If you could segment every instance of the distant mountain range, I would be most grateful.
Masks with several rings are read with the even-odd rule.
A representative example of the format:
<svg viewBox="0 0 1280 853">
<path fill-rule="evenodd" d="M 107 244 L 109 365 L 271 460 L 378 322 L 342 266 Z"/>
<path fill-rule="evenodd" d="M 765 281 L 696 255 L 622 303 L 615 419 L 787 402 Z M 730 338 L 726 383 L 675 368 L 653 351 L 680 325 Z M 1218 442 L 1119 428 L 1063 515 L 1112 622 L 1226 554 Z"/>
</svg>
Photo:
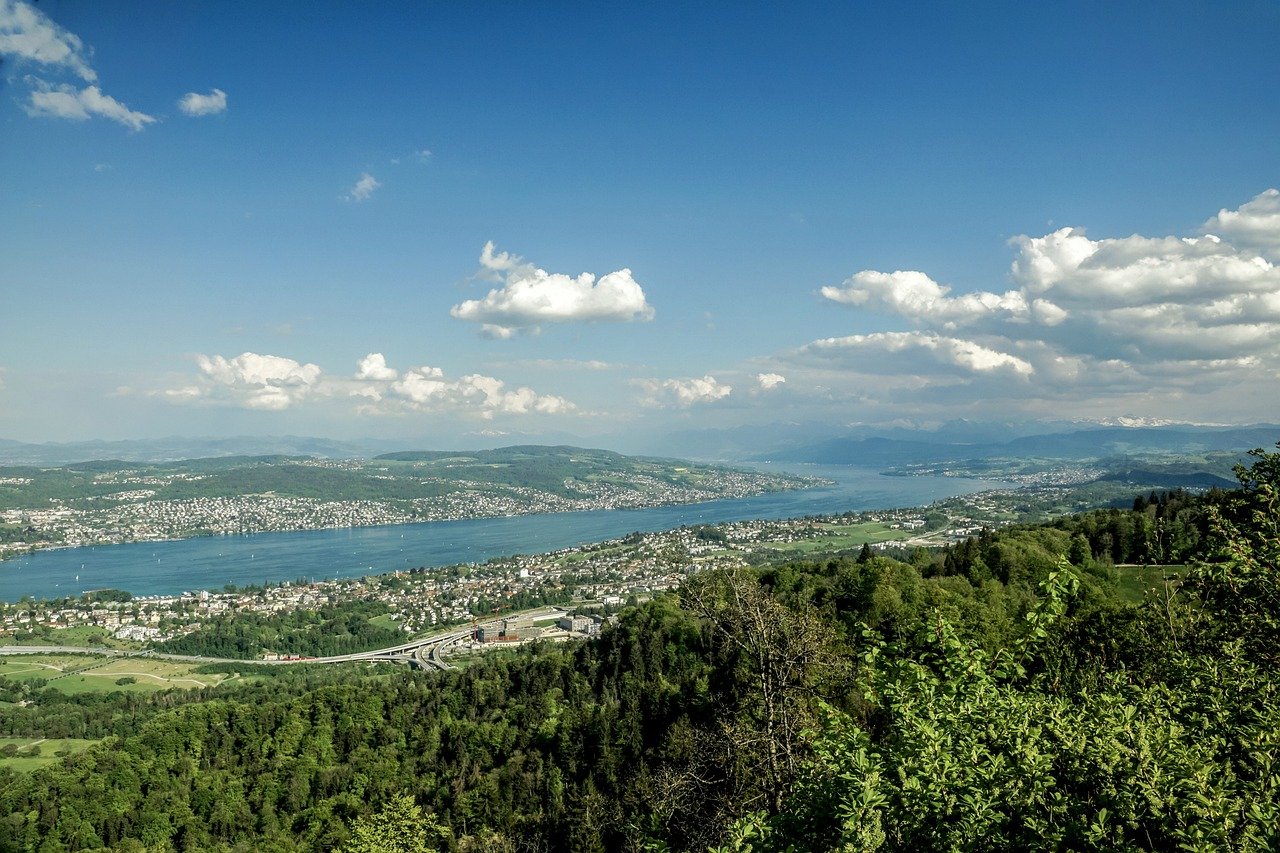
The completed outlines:
<svg viewBox="0 0 1280 853">
<path fill-rule="evenodd" d="M 861 441 L 869 442 L 865 447 L 857 447 L 853 459 L 865 451 L 871 454 L 870 461 L 861 461 L 855 464 L 881 464 L 886 457 L 898 465 L 903 458 L 915 461 L 939 461 L 955 457 L 955 450 L 938 453 L 938 448 L 966 448 L 970 455 L 986 456 L 984 448 L 1002 446 L 1012 440 L 1089 433 L 1113 427 L 1128 436 L 1130 430 L 1145 429 L 1172 430 L 1199 434 L 1234 430 L 1260 428 L 1280 437 L 1280 427 L 1260 425 L 1246 427 L 1177 423 L 1126 416 L 1096 421 L 1067 419 L 1048 421 L 992 422 L 955 419 L 940 423 L 921 423 L 836 425 L 818 422 L 783 422 L 715 429 L 691 429 L 648 436 L 618 436 L 616 441 L 596 442 L 620 450 L 711 461 L 774 460 L 809 461 L 850 457 L 848 453 L 838 452 L 834 449 Z M 887 457 L 875 455 L 886 452 L 886 442 L 901 442 L 901 446 Z M 1085 438 L 1080 440 L 1087 445 L 1093 438 Z M 1275 437 L 1264 446 L 1274 445 Z"/>
<path fill-rule="evenodd" d="M 1092 459 L 1140 454 L 1192 454 L 1243 451 L 1257 447 L 1271 448 L 1280 438 L 1280 425 L 1215 428 L 1182 426 L 1175 427 L 1101 427 L 1018 437 L 1002 441 L 970 442 L 935 432 L 930 438 L 842 437 L 756 454 L 751 458 L 758 460 L 877 466 L 892 466 L 999 458 Z"/>
<path fill-rule="evenodd" d="M 67 443 L 27 443 L 0 439 L 0 464 L 19 465 L 58 466 L 96 460 L 118 460 L 128 462 L 164 462 L 228 456 L 311 456 L 323 458 L 346 458 L 365 457 L 403 447 L 404 442 L 381 442 L 377 441 L 347 442 L 321 438 L 292 436 L 266 437 L 237 436 L 224 438 L 200 437 L 194 438 L 176 437 L 115 441 L 94 441 Z"/>
<path fill-rule="evenodd" d="M 1226 427 L 1181 424 L 1157 425 L 1131 418 L 1119 418 L 1111 425 L 1066 421 L 1009 423 L 957 420 L 924 428 L 908 425 L 839 427 L 818 423 L 780 423 L 633 436 L 587 439 L 552 436 L 477 436 L 473 450 L 503 444 L 585 444 L 633 454 L 712 461 L 778 461 L 889 466 L 1008 457 L 1020 458 L 1081 459 L 1156 453 L 1200 453 L 1241 451 L 1257 447 L 1272 448 L 1280 437 L 1280 426 L 1272 424 Z M 306 436 L 235 436 L 48 443 L 29 443 L 0 439 L 0 464 L 54 466 L 109 459 L 130 462 L 162 462 L 229 456 L 308 456 L 333 459 L 368 458 L 414 446 L 430 446 L 426 441 L 399 439 L 363 439 L 348 441 Z"/>
<path fill-rule="evenodd" d="M 154 463 L 236 456 L 250 457 L 267 456 L 297 457 L 302 456 L 329 459 L 371 458 L 389 452 L 401 451 L 408 447 L 432 446 L 429 441 L 420 439 L 387 439 L 369 438 L 342 440 L 308 436 L 277 436 L 181 437 L 109 441 L 102 440 L 62 443 L 31 443 L 0 439 L 0 465 L 59 466 L 91 461 L 107 460 Z M 565 440 L 560 434 L 541 436 L 535 441 L 524 435 L 499 433 L 491 435 L 475 435 L 470 449 L 481 449 L 514 444 L 582 444 L 582 440 Z"/>
</svg>

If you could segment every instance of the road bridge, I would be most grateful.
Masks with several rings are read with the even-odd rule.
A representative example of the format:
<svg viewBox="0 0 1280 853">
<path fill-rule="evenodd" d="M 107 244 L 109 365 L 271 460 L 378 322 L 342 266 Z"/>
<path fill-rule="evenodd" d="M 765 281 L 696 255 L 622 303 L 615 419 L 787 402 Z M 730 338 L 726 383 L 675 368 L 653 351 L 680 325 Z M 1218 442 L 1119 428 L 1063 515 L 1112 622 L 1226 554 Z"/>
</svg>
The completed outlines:
<svg viewBox="0 0 1280 853">
<path fill-rule="evenodd" d="M 0 655 L 63 654 L 79 654 L 126 658 L 131 657 L 147 657 L 164 660 L 202 664 L 247 664 L 264 665 L 329 664 L 384 661 L 407 664 L 415 668 L 444 670 L 452 668 L 445 658 L 445 650 L 460 643 L 472 635 L 473 626 L 466 626 L 394 646 L 352 654 L 307 658 L 270 660 L 254 659 L 239 659 L 171 654 L 149 650 L 129 650 L 102 648 L 61 646 L 28 646 L 22 645 L 0 646 Z M 505 616 L 509 620 L 529 621 L 558 618 L 566 613 L 562 608 L 548 606 Z M 485 627 L 496 626 L 502 620 L 496 619 L 479 624 Z"/>
</svg>

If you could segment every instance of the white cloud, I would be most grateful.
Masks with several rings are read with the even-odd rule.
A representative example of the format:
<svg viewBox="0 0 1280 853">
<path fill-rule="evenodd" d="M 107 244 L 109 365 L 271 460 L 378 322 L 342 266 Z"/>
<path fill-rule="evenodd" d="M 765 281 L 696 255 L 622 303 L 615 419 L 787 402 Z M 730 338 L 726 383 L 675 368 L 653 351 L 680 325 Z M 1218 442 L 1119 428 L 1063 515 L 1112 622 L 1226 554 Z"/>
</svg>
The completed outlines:
<svg viewBox="0 0 1280 853">
<path fill-rule="evenodd" d="M 61 27 L 32 5 L 21 0 L 0 0 L 0 58 L 13 57 L 20 64 L 31 63 L 41 66 L 42 73 L 69 73 L 88 85 L 82 87 L 65 83 L 54 84 L 37 77 L 28 76 L 23 79 L 31 88 L 25 110 L 31 116 L 86 120 L 94 116 L 105 117 L 138 131 L 157 119 L 143 112 L 131 110 L 117 99 L 103 93 L 97 85 L 98 76 L 89 63 L 89 52 L 79 37 Z"/>
<path fill-rule="evenodd" d="M 33 6 L 20 0 L 0 0 L 0 54 L 67 71 L 90 83 L 97 81 L 97 76 L 87 60 L 85 47 L 79 37 L 61 27 Z"/>
<path fill-rule="evenodd" d="M 1001 293 L 982 291 L 956 296 L 921 272 L 859 272 L 839 286 L 822 288 L 822 295 L 834 301 L 895 314 L 920 327 L 947 335 L 963 328 L 978 345 L 1010 355 L 1044 345 L 1043 358 L 1105 362 L 1119 360 L 1141 374 L 1160 365 L 1182 362 L 1193 372 L 1207 363 L 1236 363 L 1245 358 L 1272 365 L 1280 358 L 1280 270 L 1261 253 L 1280 246 L 1280 193 L 1269 189 L 1237 210 L 1222 210 L 1204 226 L 1219 233 L 1188 237 L 1147 237 L 1139 235 L 1093 240 L 1078 228 L 1062 228 L 1041 237 L 1019 236 L 1010 242 L 1017 250 L 1010 272 L 1017 289 Z"/>
<path fill-rule="evenodd" d="M 344 197 L 346 200 L 358 202 L 362 202 L 370 198 L 375 191 L 383 185 L 368 173 L 362 173 L 360 177 L 355 184 Z"/>
<path fill-rule="evenodd" d="M 502 272 L 513 269 L 521 265 L 522 259 L 507 252 L 497 252 L 493 241 L 487 241 L 482 248 L 480 259 L 481 266 L 486 270 L 493 272 Z"/>
<path fill-rule="evenodd" d="M 193 92 L 187 93 L 178 102 L 179 109 L 188 116 L 197 117 L 218 114 L 227 110 L 227 97 L 225 91 L 215 88 L 207 96 Z"/>
<path fill-rule="evenodd" d="M 1210 236 L 1191 238 L 1133 236 L 1092 241 L 1079 229 L 1065 228 L 1039 238 L 1019 237 L 1011 241 L 1020 250 L 1012 266 L 1012 275 L 1026 297 L 1045 296 L 1068 311 L 1178 303 L 1189 304 L 1211 297 L 1268 290 L 1273 286 L 1274 272 L 1267 260 Z"/>
<path fill-rule="evenodd" d="M 644 392 L 643 402 L 647 405 L 663 407 L 669 406 L 688 407 L 696 404 L 713 402 L 728 397 L 732 392 L 732 386 L 721 383 L 710 374 L 700 378 L 685 378 L 661 380 L 654 379 L 636 380 L 634 384 L 638 385 Z"/>
<path fill-rule="evenodd" d="M 1204 230 L 1209 234 L 1223 238 L 1240 247 L 1254 249 L 1275 260 L 1280 260 L 1280 191 L 1272 187 L 1234 211 L 1223 209 L 1204 224 Z"/>
<path fill-rule="evenodd" d="M 575 411 L 577 406 L 562 397 L 538 394 L 525 386 L 508 390 L 503 380 L 478 374 L 466 375 L 457 380 L 448 380 L 439 368 L 424 366 L 408 370 L 386 388 L 386 402 L 393 404 L 380 411 L 403 409 L 414 411 L 465 411 L 489 420 L 497 414 L 521 415 L 533 413 L 542 414 L 561 414 Z"/>
<path fill-rule="evenodd" d="M 954 369 L 962 373 L 985 373 L 1004 371 L 1017 375 L 1027 376 L 1035 372 L 1034 366 L 1022 359 L 981 345 L 972 341 L 919 332 L 882 332 L 817 340 L 800 349 L 800 353 L 856 361 L 858 369 L 865 373 L 880 373 L 927 372 L 930 366 Z"/>
<path fill-rule="evenodd" d="M 414 152 L 419 161 L 426 163 L 434 156 L 430 150 L 423 148 L 425 149 L 420 149 Z"/>
<path fill-rule="evenodd" d="M 356 379 L 361 380 L 388 381 L 398 379 L 398 372 L 387 366 L 385 358 L 381 353 L 371 353 L 359 360 Z"/>
<path fill-rule="evenodd" d="M 519 332 L 536 332 L 542 323 L 599 322 L 622 322 L 653 319 L 654 310 L 647 302 L 642 289 L 626 268 L 599 277 L 585 272 L 573 277 L 540 269 L 507 252 L 496 252 L 491 240 L 483 248 L 479 261 L 486 276 L 502 283 L 502 287 L 491 290 L 483 299 L 465 301 L 451 308 L 451 315 L 459 319 L 481 323 L 483 332 L 491 337 L 508 338 Z"/>
<path fill-rule="evenodd" d="M 66 84 L 53 85 L 35 78 L 29 78 L 33 88 L 26 110 L 32 116 L 54 117 L 75 120 L 86 120 L 94 116 L 105 117 L 137 131 L 156 121 L 154 117 L 141 112 L 131 110 L 113 97 L 103 94 L 97 86 L 91 85 L 82 89 Z"/>
<path fill-rule="evenodd" d="M 512 338 L 520 331 L 516 328 L 486 323 L 481 325 L 481 335 L 488 338 L 496 340 L 504 340 Z"/>
<path fill-rule="evenodd" d="M 314 364 L 302 364 L 290 358 L 246 352 L 231 359 L 218 355 L 196 355 L 196 362 L 201 372 L 201 382 L 163 392 L 165 396 L 178 403 L 202 400 L 230 403 L 253 409 L 283 410 L 315 393 L 319 388 L 322 376 L 320 368 Z"/>
<path fill-rule="evenodd" d="M 174 403 L 212 403 L 279 411 L 316 398 L 362 398 L 355 411 L 365 414 L 395 414 L 427 412 L 478 417 L 487 421 L 499 415 L 562 414 L 579 412 L 573 403 L 562 397 L 538 393 L 527 387 L 508 388 L 502 380 L 476 373 L 450 380 L 439 367 L 421 366 L 401 372 L 389 367 L 382 353 L 370 353 L 358 360 L 356 373 L 352 377 L 326 376 L 316 364 L 303 364 L 285 357 L 247 352 L 233 358 L 199 355 L 195 358 L 201 374 L 195 382 L 156 393 Z"/>
<path fill-rule="evenodd" d="M 527 387 L 508 388 L 503 380 L 480 374 L 469 374 L 457 379 L 449 379 L 441 368 L 422 365 L 400 372 L 388 366 L 381 353 L 370 353 L 359 361 L 355 381 L 346 385 L 348 395 L 363 397 L 374 402 L 362 406 L 360 411 L 367 414 L 390 414 L 408 412 L 432 412 L 471 415 L 488 420 L 498 415 L 563 414 L 577 411 L 577 407 L 565 398 L 538 393 Z"/>
<path fill-rule="evenodd" d="M 1032 306 L 1022 294 L 1014 291 L 1001 294 L 981 292 L 955 297 L 949 296 L 950 288 L 934 281 L 925 274 L 917 271 L 897 271 L 890 273 L 863 271 L 856 274 L 839 286 L 822 287 L 821 293 L 826 299 L 847 304 L 876 308 L 950 329 L 996 313 L 1015 321 L 1026 321 L 1033 318 Z M 1063 314 L 1049 305 L 1046 311 L 1041 311 L 1039 316 L 1047 316 L 1052 322 L 1060 322 Z"/>
<path fill-rule="evenodd" d="M 786 382 L 785 377 L 780 374 L 774 373 L 760 373 L 755 376 L 760 391 L 766 391 L 771 390 L 780 386 Z"/>
</svg>

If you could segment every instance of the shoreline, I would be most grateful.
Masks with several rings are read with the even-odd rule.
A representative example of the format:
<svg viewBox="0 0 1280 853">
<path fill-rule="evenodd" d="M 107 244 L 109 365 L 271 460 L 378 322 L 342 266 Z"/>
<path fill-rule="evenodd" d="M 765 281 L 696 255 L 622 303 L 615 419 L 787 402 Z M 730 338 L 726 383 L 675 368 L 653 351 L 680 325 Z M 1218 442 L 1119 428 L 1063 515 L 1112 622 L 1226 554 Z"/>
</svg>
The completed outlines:
<svg viewBox="0 0 1280 853">
<path fill-rule="evenodd" d="M 808 477 L 812 482 L 803 482 L 793 486 L 760 490 L 741 494 L 721 495 L 701 500 L 684 502 L 671 500 L 620 504 L 616 506 L 547 510 L 531 506 L 521 511 L 449 515 L 427 518 L 408 518 L 368 524 L 324 524 L 271 527 L 241 531 L 215 530 L 187 535 L 108 539 L 72 544 L 60 543 L 45 545 L 33 544 L 20 550 L 5 551 L 0 545 L 0 571 L 9 560 L 44 552 L 136 544 L 186 541 L 219 537 L 243 537 L 265 534 L 306 532 L 332 530 L 358 530 L 397 527 L 408 525 L 470 520 L 517 518 L 538 515 L 556 515 L 586 512 L 647 510 L 665 507 L 691 507 L 718 501 L 756 497 L 762 495 L 798 491 L 833 486 L 835 482 L 824 478 Z"/>
</svg>

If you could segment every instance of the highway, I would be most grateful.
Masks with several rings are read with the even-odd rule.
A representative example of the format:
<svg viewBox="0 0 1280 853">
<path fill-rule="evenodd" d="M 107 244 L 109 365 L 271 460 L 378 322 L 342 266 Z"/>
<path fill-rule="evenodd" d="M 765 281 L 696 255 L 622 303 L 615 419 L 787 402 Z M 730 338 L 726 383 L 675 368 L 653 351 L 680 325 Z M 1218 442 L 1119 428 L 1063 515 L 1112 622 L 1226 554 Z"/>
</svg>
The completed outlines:
<svg viewBox="0 0 1280 853">
<path fill-rule="evenodd" d="M 365 661 L 384 661 L 405 663 L 423 669 L 450 669 L 445 650 L 469 638 L 474 630 L 473 625 L 455 627 L 446 633 L 424 637 L 391 647 L 344 655 L 284 660 L 238 659 L 170 654 L 147 650 L 126 650 L 102 648 L 59 646 L 28 646 L 22 645 L 0 646 L 0 655 L 63 654 L 77 654 L 116 657 L 146 657 L 172 661 L 204 664 L 215 663 L 266 665 L 321 664 L 334 664 Z M 512 621 L 525 622 L 558 618 L 566 614 L 563 609 L 555 606 L 536 608 L 476 624 L 484 627 L 497 626 L 503 617 Z"/>
</svg>

